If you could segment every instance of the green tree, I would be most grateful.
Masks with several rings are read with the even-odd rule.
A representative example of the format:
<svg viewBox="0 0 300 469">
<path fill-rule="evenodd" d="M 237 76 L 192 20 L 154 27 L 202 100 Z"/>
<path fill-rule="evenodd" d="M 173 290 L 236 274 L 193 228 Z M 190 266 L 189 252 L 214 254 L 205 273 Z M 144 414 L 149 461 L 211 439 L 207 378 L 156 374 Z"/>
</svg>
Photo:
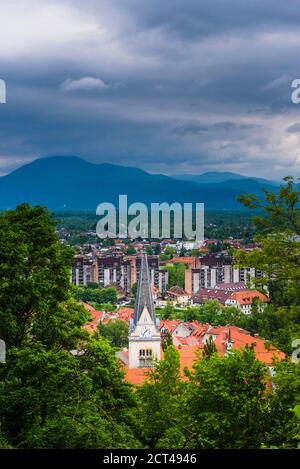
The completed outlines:
<svg viewBox="0 0 300 469">
<path fill-rule="evenodd" d="M 173 341 L 172 336 L 169 331 L 166 331 L 162 336 L 162 349 L 165 351 L 169 346 L 173 345 Z"/>
<path fill-rule="evenodd" d="M 123 374 L 116 360 L 114 352 L 106 341 L 94 340 L 88 345 L 83 356 L 74 357 L 68 352 L 47 350 L 40 344 L 21 348 L 11 347 L 8 352 L 7 366 L 0 368 L 0 421 L 11 444 L 18 448 L 96 448 L 117 447 L 124 444 L 137 445 L 129 427 L 130 419 L 129 410 L 134 404 L 134 399 L 129 386 L 122 382 Z"/>
<path fill-rule="evenodd" d="M 283 348 L 286 352 L 290 353 L 292 340 L 297 337 L 300 331 L 300 244 L 297 238 L 300 232 L 300 189 L 292 177 L 286 177 L 277 193 L 265 191 L 264 201 L 253 195 L 243 195 L 238 198 L 245 206 L 255 210 L 259 210 L 260 214 L 254 218 L 254 223 L 258 233 L 255 238 L 261 247 L 250 252 L 240 250 L 236 255 L 236 263 L 240 266 L 254 267 L 263 273 L 255 282 L 258 288 L 266 288 L 269 292 L 274 307 L 265 310 L 264 318 L 254 312 L 251 319 L 257 322 L 256 328 L 267 338 L 271 339 L 274 344 Z"/>
<path fill-rule="evenodd" d="M 277 194 L 265 191 L 265 200 L 261 201 L 256 195 L 241 196 L 237 199 L 247 207 L 260 210 L 262 214 L 255 217 L 253 221 L 258 231 L 256 241 L 261 243 L 261 248 L 247 253 L 243 251 L 238 252 L 236 258 L 238 264 L 256 268 L 262 271 L 264 275 L 256 282 L 261 286 L 265 286 L 269 289 L 271 297 L 275 305 L 286 306 L 293 304 L 300 305 L 300 247 L 296 237 L 300 235 L 300 190 L 291 177 L 286 177 Z"/>
<path fill-rule="evenodd" d="M 198 320 L 200 315 L 200 307 L 198 306 L 187 307 L 183 312 L 183 320 L 188 322 L 196 320 Z"/>
<path fill-rule="evenodd" d="M 87 288 L 92 289 L 98 289 L 99 287 L 98 283 L 94 282 L 88 282 L 87 284 Z"/>
<path fill-rule="evenodd" d="M 151 448 L 176 448 L 183 447 L 186 440 L 183 431 L 184 421 L 181 406 L 185 395 L 184 391 L 185 385 L 180 376 L 180 359 L 178 351 L 173 346 L 169 346 L 164 353 L 164 359 L 157 363 L 156 367 L 150 371 L 148 378 L 137 391 L 139 402 L 137 409 L 137 431 L 141 436 L 143 446 Z"/>
<path fill-rule="evenodd" d="M 27 448 L 76 448 L 139 447 L 139 443 L 131 431 L 133 411 L 136 401 L 130 385 L 124 381 L 124 371 L 116 357 L 114 348 L 104 338 L 91 339 L 82 329 L 89 316 L 88 312 L 71 297 L 72 290 L 70 283 L 70 272 L 74 252 L 60 244 L 56 236 L 52 219 L 46 209 L 24 205 L 1 215 L 0 221 L 1 257 L 0 273 L 1 279 L 0 294 L 1 334 L 7 344 L 6 364 L 0 366 L 0 445 L 4 447 Z M 9 252 L 15 256 L 14 263 L 9 256 Z"/>
<path fill-rule="evenodd" d="M 154 254 L 156 255 L 160 255 L 161 251 L 160 243 L 157 243 L 155 247 Z"/>
<path fill-rule="evenodd" d="M 113 347 L 122 348 L 128 346 L 128 325 L 123 321 L 119 319 L 114 319 L 116 320 L 111 320 L 107 323 L 100 322 L 98 326 L 98 330 L 100 335 L 104 337 L 109 339 L 110 342 Z"/>
<path fill-rule="evenodd" d="M 296 448 L 298 444 L 299 428 L 299 421 L 293 409 L 300 405 L 300 363 L 293 363 L 289 360 L 284 360 L 274 364 L 274 371 L 272 380 L 274 384 L 274 391 L 270 400 L 270 414 L 269 416 L 270 430 L 267 435 L 266 444 L 267 447 L 275 446 L 279 448 Z"/>
<path fill-rule="evenodd" d="M 199 321 L 203 323 L 209 323 L 214 325 L 218 325 L 218 319 L 222 314 L 222 307 L 218 300 L 212 299 L 214 300 L 206 300 L 204 304 L 200 308 Z"/>
<path fill-rule="evenodd" d="M 185 256 L 187 252 L 186 248 L 183 247 L 185 246 L 182 246 L 179 254 L 180 257 L 185 257 Z"/>
<path fill-rule="evenodd" d="M 132 293 L 133 297 L 136 297 L 137 289 L 138 285 L 136 281 L 132 286 L 131 291 L 131 295 Z"/>
<path fill-rule="evenodd" d="M 170 260 L 174 256 L 176 252 L 174 248 L 170 246 L 167 246 L 162 254 L 159 256 L 161 260 Z"/>
<path fill-rule="evenodd" d="M 82 302 L 101 304 L 105 304 L 109 303 L 114 304 L 117 302 L 117 291 L 115 287 L 108 287 L 101 289 L 97 284 L 97 287 L 93 286 L 81 287 L 74 287 L 73 285 L 73 289 L 76 299 L 84 301 Z"/>
<path fill-rule="evenodd" d="M 222 249 L 222 244 L 219 242 L 215 243 L 209 244 L 208 249 L 209 247 L 209 252 L 212 253 L 216 253 L 221 251 Z"/>
<path fill-rule="evenodd" d="M 134 247 L 132 246 L 128 246 L 125 250 L 125 254 L 128 255 L 135 255 L 136 253 L 136 251 Z"/>
<path fill-rule="evenodd" d="M 248 348 L 241 352 L 235 351 L 223 357 L 213 353 L 208 360 L 203 359 L 200 353 L 198 360 L 194 364 L 194 371 L 188 374 L 190 379 L 188 394 L 189 398 L 187 407 L 184 411 L 189 417 L 190 427 L 195 432 L 189 443 L 190 447 L 205 448 L 259 448 L 264 439 L 266 428 L 268 428 L 267 403 L 263 398 L 265 393 L 266 369 L 265 365 L 256 360 L 254 352 Z"/>
<path fill-rule="evenodd" d="M 14 345 L 20 345 L 25 341 L 44 340 L 48 342 L 51 333 L 56 334 L 55 323 L 62 321 L 62 305 L 70 299 L 70 271 L 74 254 L 73 250 L 61 244 L 55 232 L 55 224 L 47 210 L 42 207 L 33 207 L 23 204 L 16 209 L 4 212 L 0 217 L 0 336 L 6 343 L 7 347 Z M 81 308 L 72 308 L 73 319 L 69 316 L 68 321 L 73 322 L 76 327 L 88 320 Z M 66 306 L 66 311 L 70 308 Z"/>
<path fill-rule="evenodd" d="M 185 284 L 185 272 L 186 268 L 185 264 L 181 263 L 176 263 L 173 265 L 168 265 L 164 268 L 168 271 L 168 288 L 170 288 L 174 286 L 179 286 L 180 288 L 184 288 Z"/>
<path fill-rule="evenodd" d="M 167 302 L 166 306 L 162 309 L 161 316 L 162 319 L 167 320 L 173 318 L 174 314 L 174 308 L 172 304 L 173 303 Z"/>
<path fill-rule="evenodd" d="M 101 290 L 102 299 L 101 303 L 109 303 L 113 304 L 117 302 L 117 291 L 115 287 L 108 287 Z"/>
<path fill-rule="evenodd" d="M 209 336 L 209 339 L 205 342 L 203 352 L 203 356 L 207 358 L 210 358 L 213 354 L 217 352 L 217 349 L 212 336 Z"/>
</svg>

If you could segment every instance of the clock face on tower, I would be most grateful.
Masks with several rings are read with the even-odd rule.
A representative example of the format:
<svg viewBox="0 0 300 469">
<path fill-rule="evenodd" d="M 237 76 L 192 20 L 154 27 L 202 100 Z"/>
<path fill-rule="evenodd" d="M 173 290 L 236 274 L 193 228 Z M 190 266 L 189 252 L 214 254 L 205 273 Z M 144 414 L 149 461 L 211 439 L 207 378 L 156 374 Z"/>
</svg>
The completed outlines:
<svg viewBox="0 0 300 469">
<path fill-rule="evenodd" d="M 150 328 L 144 326 L 141 330 L 141 337 L 151 337 L 151 332 Z"/>
</svg>

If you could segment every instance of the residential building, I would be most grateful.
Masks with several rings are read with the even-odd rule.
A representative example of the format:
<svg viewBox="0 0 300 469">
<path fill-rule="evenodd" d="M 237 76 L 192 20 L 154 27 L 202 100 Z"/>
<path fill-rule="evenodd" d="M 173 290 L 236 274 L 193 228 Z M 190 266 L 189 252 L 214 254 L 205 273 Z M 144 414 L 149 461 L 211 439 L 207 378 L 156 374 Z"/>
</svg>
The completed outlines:
<svg viewBox="0 0 300 469">
<path fill-rule="evenodd" d="M 183 289 L 178 286 L 174 286 L 168 290 L 167 293 L 169 300 L 174 304 L 178 304 L 183 306 L 188 304 L 189 302 L 190 296 L 186 293 L 184 289 Z"/>
<path fill-rule="evenodd" d="M 245 290 L 241 291 L 234 292 L 226 299 L 225 304 L 227 306 L 235 306 L 239 308 L 243 313 L 247 314 L 251 314 L 252 307 L 254 300 L 258 300 L 258 306 L 262 311 L 269 302 L 269 298 L 264 294 L 256 290 Z"/>
<path fill-rule="evenodd" d="M 244 282 L 249 288 L 254 286 L 252 279 L 262 277 L 262 272 L 253 268 L 244 267 L 242 268 L 238 268 L 233 265 L 233 260 L 230 256 L 218 253 L 219 254 L 209 254 L 200 258 L 200 267 L 196 268 L 189 268 L 185 273 L 185 291 L 191 295 L 197 293 L 200 289 L 215 288 L 218 284 L 227 283 L 237 283 Z"/>
<path fill-rule="evenodd" d="M 89 282 L 94 282 L 95 272 L 95 266 L 93 258 L 89 256 L 83 254 L 79 254 L 75 256 L 72 268 L 72 284 L 79 286 L 86 286 Z"/>
<path fill-rule="evenodd" d="M 110 285 L 121 285 L 121 274 L 122 256 L 116 255 L 111 255 L 109 256 L 101 257 L 97 257 L 96 263 L 97 267 L 98 283 L 101 289 Z"/>
</svg>

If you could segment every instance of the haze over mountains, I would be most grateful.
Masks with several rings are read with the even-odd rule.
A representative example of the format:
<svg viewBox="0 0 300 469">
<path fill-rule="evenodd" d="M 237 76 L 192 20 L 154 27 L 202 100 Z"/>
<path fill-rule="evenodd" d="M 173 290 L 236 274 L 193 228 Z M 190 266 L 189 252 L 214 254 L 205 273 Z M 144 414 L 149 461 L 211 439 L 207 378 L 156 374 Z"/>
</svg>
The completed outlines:
<svg viewBox="0 0 300 469">
<path fill-rule="evenodd" d="M 207 172 L 200 174 L 190 174 L 174 175 L 171 177 L 181 180 L 194 182 L 202 184 L 216 183 L 228 181 L 233 181 L 249 179 L 266 184 L 270 184 L 279 185 L 279 183 L 275 181 L 270 181 L 262 178 L 250 177 L 252 176 L 247 177 L 242 175 L 230 172 L 219 172 Z"/>
<path fill-rule="evenodd" d="M 53 210 L 90 210 L 95 211 L 98 204 L 102 202 L 111 202 L 117 205 L 119 194 L 128 194 L 128 203 L 137 202 L 143 202 L 147 204 L 154 202 L 189 202 L 193 203 L 204 202 L 206 209 L 239 210 L 243 207 L 235 200 L 240 193 L 251 192 L 261 195 L 263 187 L 275 191 L 277 183 L 256 178 L 249 178 L 233 173 L 205 173 L 201 175 L 181 175 L 171 177 L 159 174 L 151 174 L 138 168 L 114 165 L 106 163 L 102 164 L 94 164 L 75 156 L 54 156 L 39 159 L 21 167 L 9 174 L 0 178 L 0 210 L 12 208 L 21 203 L 26 202 L 32 205 L 44 205 Z"/>
</svg>

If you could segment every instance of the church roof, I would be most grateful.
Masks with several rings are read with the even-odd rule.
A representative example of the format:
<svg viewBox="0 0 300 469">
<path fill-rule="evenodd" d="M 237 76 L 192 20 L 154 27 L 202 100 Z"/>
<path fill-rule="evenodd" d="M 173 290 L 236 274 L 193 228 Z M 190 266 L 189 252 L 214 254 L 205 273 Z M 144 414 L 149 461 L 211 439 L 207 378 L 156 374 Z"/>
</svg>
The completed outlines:
<svg viewBox="0 0 300 469">
<path fill-rule="evenodd" d="M 135 327 L 145 307 L 145 305 L 154 323 L 156 324 L 156 318 L 155 314 L 151 288 L 150 282 L 150 278 L 148 265 L 147 254 L 142 252 L 142 256 L 140 270 L 138 285 L 136 299 L 134 314 L 133 323 Z"/>
</svg>

